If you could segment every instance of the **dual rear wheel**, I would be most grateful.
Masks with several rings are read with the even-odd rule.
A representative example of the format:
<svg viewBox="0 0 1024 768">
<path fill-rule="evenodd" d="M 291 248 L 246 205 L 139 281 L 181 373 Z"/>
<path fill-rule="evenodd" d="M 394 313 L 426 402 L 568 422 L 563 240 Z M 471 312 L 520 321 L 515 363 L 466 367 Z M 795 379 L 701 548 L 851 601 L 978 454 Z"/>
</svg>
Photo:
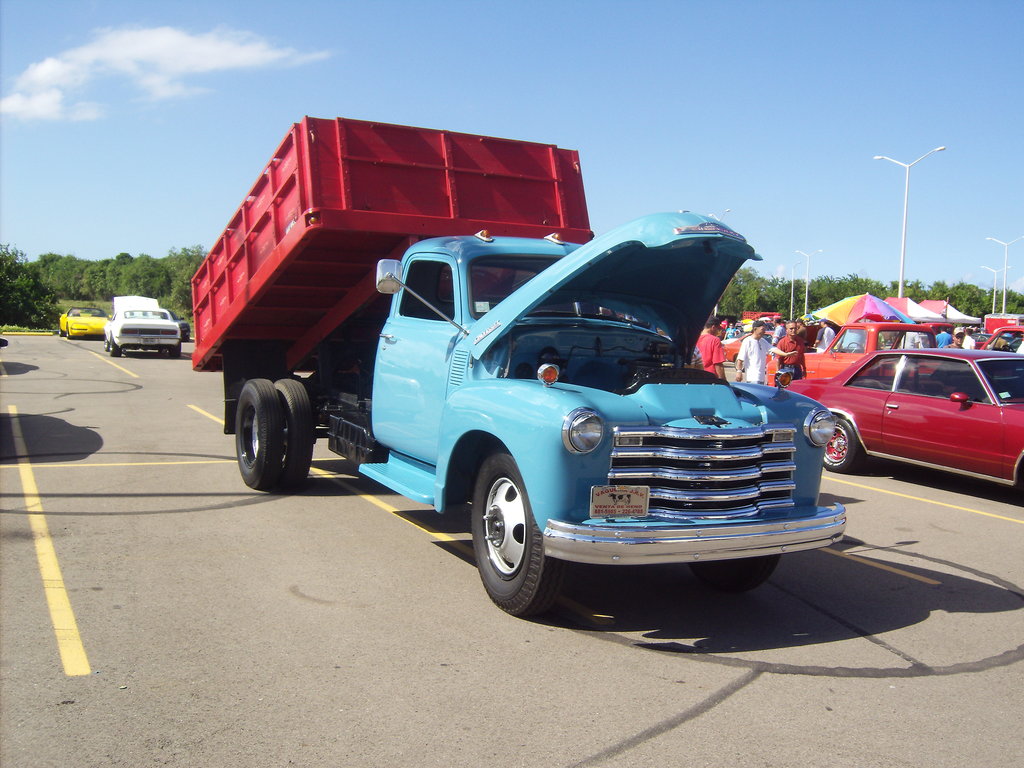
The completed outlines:
<svg viewBox="0 0 1024 768">
<path fill-rule="evenodd" d="M 256 490 L 267 491 L 290 489 L 301 485 L 308 477 L 314 445 L 314 426 L 311 402 L 307 390 L 299 381 L 286 378 L 273 383 L 268 379 L 251 379 L 246 382 L 239 397 L 236 414 L 236 451 L 240 472 L 246 485 Z"/>
</svg>

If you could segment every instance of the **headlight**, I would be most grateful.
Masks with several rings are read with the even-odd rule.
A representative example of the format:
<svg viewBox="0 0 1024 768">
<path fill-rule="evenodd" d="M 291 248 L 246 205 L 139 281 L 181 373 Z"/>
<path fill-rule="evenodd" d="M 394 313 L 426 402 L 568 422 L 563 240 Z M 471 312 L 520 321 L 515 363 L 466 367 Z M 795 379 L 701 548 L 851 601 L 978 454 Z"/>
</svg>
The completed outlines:
<svg viewBox="0 0 1024 768">
<path fill-rule="evenodd" d="M 601 441 L 604 433 L 604 423 L 602 419 L 595 411 L 584 408 L 579 408 L 569 413 L 563 422 L 562 431 L 563 443 L 570 452 L 586 453 L 595 449 Z"/>
<path fill-rule="evenodd" d="M 836 424 L 833 414 L 827 410 L 820 409 L 811 412 L 804 421 L 804 432 L 808 440 L 815 446 L 825 446 L 833 436 Z"/>
</svg>

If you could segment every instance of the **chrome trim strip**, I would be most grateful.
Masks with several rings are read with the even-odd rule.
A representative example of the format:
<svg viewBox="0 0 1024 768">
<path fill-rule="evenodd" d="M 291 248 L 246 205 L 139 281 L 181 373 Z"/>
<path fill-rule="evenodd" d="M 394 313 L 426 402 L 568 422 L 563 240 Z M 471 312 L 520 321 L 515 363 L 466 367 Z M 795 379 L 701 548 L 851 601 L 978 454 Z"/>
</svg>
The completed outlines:
<svg viewBox="0 0 1024 768">
<path fill-rule="evenodd" d="M 703 469 L 699 470 L 677 469 L 655 466 L 612 469 L 609 473 L 609 478 L 619 480 L 651 478 L 666 480 L 693 481 L 730 481 L 753 480 L 762 477 L 763 473 L 760 467 L 756 466 L 738 469 Z"/>
<path fill-rule="evenodd" d="M 694 450 L 668 447 L 617 447 L 612 450 L 612 459 L 642 459 L 659 458 L 676 460 L 705 461 L 738 461 L 762 458 L 766 453 L 787 452 L 785 448 L 776 450 L 773 446 L 784 446 L 789 445 L 789 451 L 795 450 L 790 443 L 765 443 L 763 445 L 725 450 L 698 449 Z"/>
<path fill-rule="evenodd" d="M 723 502 L 738 501 L 758 498 L 762 492 L 760 487 L 756 484 L 739 488 L 716 490 L 686 490 L 656 487 L 650 488 L 650 498 L 655 499 L 661 499 L 680 502 Z"/>
<path fill-rule="evenodd" d="M 769 424 L 762 427 L 747 427 L 728 429 L 707 428 L 703 429 L 681 427 L 619 426 L 614 428 L 616 437 L 665 438 L 677 440 L 719 441 L 726 440 L 747 440 L 780 433 L 789 433 L 795 436 L 796 428 L 788 425 Z"/>
<path fill-rule="evenodd" d="M 992 482 L 1007 486 L 1014 486 L 1016 481 L 991 475 L 963 470 L 952 467 L 937 464 L 879 452 L 869 451 L 865 450 L 867 454 L 874 457 L 900 462 L 974 478 Z"/>
<path fill-rule="evenodd" d="M 622 565 L 723 560 L 793 552 L 828 546 L 842 538 L 846 523 L 845 507 L 837 503 L 834 508 L 817 507 L 814 514 L 803 518 L 772 521 L 756 521 L 732 524 L 678 526 L 661 528 L 619 524 L 581 525 L 549 519 L 544 531 L 545 555 L 573 562 Z"/>
</svg>

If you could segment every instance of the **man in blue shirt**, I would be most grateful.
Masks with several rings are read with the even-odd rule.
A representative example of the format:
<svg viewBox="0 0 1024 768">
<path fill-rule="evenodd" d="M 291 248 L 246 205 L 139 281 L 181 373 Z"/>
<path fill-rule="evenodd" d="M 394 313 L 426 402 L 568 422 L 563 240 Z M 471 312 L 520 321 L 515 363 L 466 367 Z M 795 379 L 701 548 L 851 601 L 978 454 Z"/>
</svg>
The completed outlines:
<svg viewBox="0 0 1024 768">
<path fill-rule="evenodd" d="M 936 344 L 937 348 L 943 348 L 952 345 L 953 341 L 953 336 L 946 330 L 944 329 L 936 335 Z"/>
</svg>

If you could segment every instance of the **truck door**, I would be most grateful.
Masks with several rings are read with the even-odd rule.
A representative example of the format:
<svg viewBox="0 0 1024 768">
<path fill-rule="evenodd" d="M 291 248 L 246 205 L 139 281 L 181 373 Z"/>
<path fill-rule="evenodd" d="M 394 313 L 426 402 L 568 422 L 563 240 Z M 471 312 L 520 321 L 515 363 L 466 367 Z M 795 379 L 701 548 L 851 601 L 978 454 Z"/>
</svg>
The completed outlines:
<svg viewBox="0 0 1024 768">
<path fill-rule="evenodd" d="M 461 333 L 408 291 L 403 289 L 395 298 L 391 314 L 380 335 L 374 371 L 372 421 L 374 437 L 391 449 L 431 464 L 436 463 L 439 425 L 446 394 L 450 358 Z M 432 258 L 414 258 L 407 267 L 405 281 L 410 288 L 454 320 L 461 323 L 460 302 L 456 300 L 458 287 L 455 283 L 455 271 L 450 263 Z"/>
</svg>

